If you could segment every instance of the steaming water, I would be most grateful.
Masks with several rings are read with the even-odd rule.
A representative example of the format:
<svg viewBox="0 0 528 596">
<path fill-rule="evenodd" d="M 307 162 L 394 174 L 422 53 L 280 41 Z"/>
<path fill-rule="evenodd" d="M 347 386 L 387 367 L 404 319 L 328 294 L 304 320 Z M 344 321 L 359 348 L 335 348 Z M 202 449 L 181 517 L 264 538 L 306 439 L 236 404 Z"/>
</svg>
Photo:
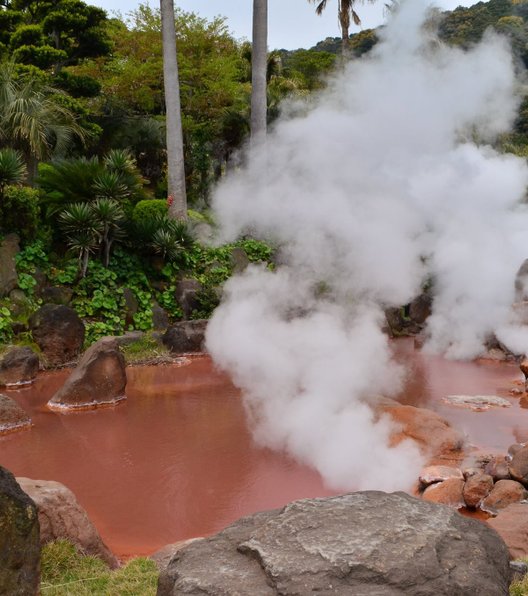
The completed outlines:
<svg viewBox="0 0 528 596">
<path fill-rule="evenodd" d="M 285 451 L 318 470 L 329 485 L 339 489 L 358 488 L 396 489 L 407 486 L 423 463 L 415 447 L 408 443 L 388 449 L 389 425 L 385 419 L 376 423 L 367 404 L 368 396 L 398 392 L 403 370 L 392 360 L 381 328 L 384 308 L 408 303 L 427 281 L 434 284 L 434 311 L 428 326 L 428 349 L 457 359 L 478 356 L 488 335 L 493 333 L 519 353 L 528 349 L 528 333 L 516 327 L 511 310 L 516 270 L 528 254 L 528 215 L 523 201 L 528 180 L 526 160 L 496 153 L 491 144 L 497 135 L 510 129 L 519 104 L 518 85 L 507 41 L 491 33 L 469 52 L 447 47 L 437 39 L 431 26 L 424 25 L 429 12 L 424 0 L 406 0 L 381 35 L 381 41 L 366 58 L 351 62 L 311 104 L 293 106 L 270 135 L 266 150 L 248 156 L 248 164 L 219 186 L 213 202 L 226 240 L 248 231 L 279 244 L 281 266 L 273 272 L 257 267 L 228 282 L 222 306 L 216 312 L 208 329 L 208 350 L 241 389 L 257 443 Z M 373 471 L 366 454 L 379 464 Z"/>
<path fill-rule="evenodd" d="M 32 415 L 33 429 L 0 437 L 0 463 L 16 475 L 62 482 L 73 491 L 111 549 L 119 555 L 148 554 L 171 542 L 214 533 L 245 514 L 282 506 L 295 499 L 336 494 L 325 486 L 317 473 L 280 453 L 256 446 L 248 429 L 238 391 L 227 378 L 214 369 L 209 358 L 197 358 L 187 366 L 138 367 L 128 369 L 127 401 L 113 408 L 64 414 L 46 410 L 45 403 L 64 381 L 69 371 L 41 374 L 33 386 L 5 391 Z M 517 399 L 509 398 L 513 406 L 477 413 L 444 404 L 440 399 L 449 393 L 497 394 L 508 398 L 508 390 L 521 376 L 516 366 L 455 362 L 413 352 L 412 342 L 398 341 L 398 358 L 408 363 L 411 371 L 400 399 L 406 403 L 435 409 L 466 434 L 469 442 L 489 451 L 504 452 L 512 442 L 528 440 L 528 411 L 520 409 Z"/>
</svg>

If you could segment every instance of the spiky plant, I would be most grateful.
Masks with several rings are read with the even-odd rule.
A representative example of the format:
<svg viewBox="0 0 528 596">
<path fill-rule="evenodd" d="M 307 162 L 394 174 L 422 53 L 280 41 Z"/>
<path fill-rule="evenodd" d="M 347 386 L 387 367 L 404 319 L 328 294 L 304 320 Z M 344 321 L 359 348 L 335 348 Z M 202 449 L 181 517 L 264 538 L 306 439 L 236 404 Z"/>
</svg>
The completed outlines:
<svg viewBox="0 0 528 596">
<path fill-rule="evenodd" d="M 93 189 L 96 197 L 99 198 L 112 199 L 118 201 L 122 201 L 130 197 L 131 191 L 123 181 L 119 173 L 107 170 L 105 170 L 97 176 L 93 183 Z"/>
<path fill-rule="evenodd" d="M 23 156 L 20 152 L 10 148 L 0 149 L 0 198 L 2 197 L 6 186 L 20 183 L 26 175 L 27 171 Z"/>
<path fill-rule="evenodd" d="M 94 213 L 92 206 L 86 203 L 73 203 L 61 212 L 59 216 L 59 225 L 65 234 L 67 244 L 69 249 L 73 252 L 78 254 L 79 272 L 81 278 L 85 277 L 88 266 L 89 258 L 90 254 L 96 250 L 100 243 L 101 236 L 103 231 L 103 226 Z"/>
</svg>

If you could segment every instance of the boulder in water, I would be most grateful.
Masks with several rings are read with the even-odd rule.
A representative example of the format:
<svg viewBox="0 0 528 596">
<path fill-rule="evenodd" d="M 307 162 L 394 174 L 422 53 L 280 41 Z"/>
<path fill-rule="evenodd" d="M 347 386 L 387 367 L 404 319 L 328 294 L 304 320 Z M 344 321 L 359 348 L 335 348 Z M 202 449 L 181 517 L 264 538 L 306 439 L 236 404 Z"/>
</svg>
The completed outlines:
<svg viewBox="0 0 528 596">
<path fill-rule="evenodd" d="M 75 369 L 62 387 L 48 402 L 48 406 L 53 409 L 71 410 L 92 408 L 113 405 L 125 399 L 126 374 L 124 357 L 114 337 L 105 337 L 93 344 L 84 354 Z"/>
<path fill-rule="evenodd" d="M 28 414 L 12 399 L 5 395 L 0 394 L 0 435 L 18 430 L 26 429 L 31 427 L 31 420 Z"/>
<path fill-rule="evenodd" d="M 36 353 L 30 347 L 15 347 L 4 356 L 0 362 L 0 385 L 11 386 L 21 385 L 30 383 L 35 379 L 39 369 L 39 359 Z"/>
</svg>

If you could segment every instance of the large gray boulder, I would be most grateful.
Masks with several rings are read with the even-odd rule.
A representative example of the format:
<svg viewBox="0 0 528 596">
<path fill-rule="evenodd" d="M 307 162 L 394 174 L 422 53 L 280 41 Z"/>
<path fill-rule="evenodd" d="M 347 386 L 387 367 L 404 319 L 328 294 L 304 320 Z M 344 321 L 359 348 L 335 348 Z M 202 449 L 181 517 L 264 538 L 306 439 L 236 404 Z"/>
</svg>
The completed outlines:
<svg viewBox="0 0 528 596">
<path fill-rule="evenodd" d="M 418 500 L 404 493 L 388 494 L 376 491 L 366 491 L 330 498 L 296 501 L 280 510 L 261 513 L 239 520 L 215 536 L 195 542 L 177 552 L 159 579 L 157 596 L 195 595 L 208 596 L 295 596 L 315 593 L 330 596 L 436 596 L 440 594 L 466 596 L 503 596 L 508 593 L 510 574 L 508 549 L 500 537 L 483 523 L 463 517 L 447 507 Z"/>
<path fill-rule="evenodd" d="M 8 596 L 31 596 L 38 593 L 40 566 L 40 556 L 39 525 L 36 506 L 29 496 L 23 492 L 12 474 L 0 466 L 0 594 Z"/>
<path fill-rule="evenodd" d="M 36 503 L 40 528 L 40 541 L 41 545 L 57 540 L 64 539 L 72 543 L 81 554 L 96 556 L 100 558 L 113 568 L 117 567 L 119 563 L 117 559 L 104 543 L 95 527 L 89 518 L 86 512 L 79 504 L 74 494 L 64 485 L 56 481 L 36 480 L 20 477 L 16 479 L 22 489 Z"/>
<path fill-rule="evenodd" d="M 30 347 L 15 347 L 8 352 L 0 361 L 0 385 L 13 386 L 31 383 L 36 378 L 39 368 L 39 357 Z"/>
<path fill-rule="evenodd" d="M 41 350 L 48 364 L 53 365 L 60 365 L 71 361 L 77 357 L 81 350 L 84 342 L 85 332 L 84 325 L 74 309 L 64 305 L 45 304 L 30 317 L 29 324 L 33 338 Z"/>
<path fill-rule="evenodd" d="M 8 234 L 0 243 L 0 298 L 7 296 L 18 284 L 18 275 L 16 269 L 16 263 L 15 258 L 19 251 L 19 237 L 15 234 Z"/>
<path fill-rule="evenodd" d="M 53 409 L 67 409 L 71 410 L 91 408 L 113 405 L 125 399 L 125 390 L 127 381 L 125 360 L 115 337 L 104 337 L 92 345 L 84 354 L 75 369 L 65 383 L 53 396 L 48 402 L 48 406 Z"/>
</svg>

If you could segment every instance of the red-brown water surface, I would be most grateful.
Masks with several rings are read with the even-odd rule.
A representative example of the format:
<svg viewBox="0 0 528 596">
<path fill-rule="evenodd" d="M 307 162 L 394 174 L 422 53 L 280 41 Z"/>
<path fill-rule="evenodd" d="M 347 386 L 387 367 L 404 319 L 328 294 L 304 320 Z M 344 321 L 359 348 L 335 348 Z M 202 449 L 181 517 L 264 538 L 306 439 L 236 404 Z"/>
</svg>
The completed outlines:
<svg viewBox="0 0 528 596">
<path fill-rule="evenodd" d="M 70 488 L 87 511 L 110 548 L 119 555 L 147 554 L 168 543 L 217 531 L 245 514 L 280 506 L 294 499 L 335 494 L 324 486 L 318 474 L 283 455 L 255 446 L 246 425 L 239 393 L 225 376 L 215 370 L 209 358 L 197 357 L 184 366 L 133 367 L 128 369 L 127 401 L 114 408 L 64 414 L 48 411 L 44 405 L 66 378 L 66 371 L 41 374 L 35 384 L 27 388 L 6 392 L 31 414 L 34 426 L 31 430 L 0 437 L 0 463 L 18 476 L 61 481 Z M 397 356 L 409 365 L 407 385 L 400 398 L 402 402 L 435 409 L 467 434 L 470 442 L 491 451 L 504 451 L 510 443 L 528 439 L 528 410 L 520 409 L 518 398 L 510 397 L 509 390 L 521 379 L 517 366 L 512 364 L 450 362 L 413 351 L 411 342 L 403 340 L 396 343 Z M 509 398 L 513 407 L 474 412 L 445 404 L 440 400 L 449 393 L 493 394 Z"/>
</svg>

